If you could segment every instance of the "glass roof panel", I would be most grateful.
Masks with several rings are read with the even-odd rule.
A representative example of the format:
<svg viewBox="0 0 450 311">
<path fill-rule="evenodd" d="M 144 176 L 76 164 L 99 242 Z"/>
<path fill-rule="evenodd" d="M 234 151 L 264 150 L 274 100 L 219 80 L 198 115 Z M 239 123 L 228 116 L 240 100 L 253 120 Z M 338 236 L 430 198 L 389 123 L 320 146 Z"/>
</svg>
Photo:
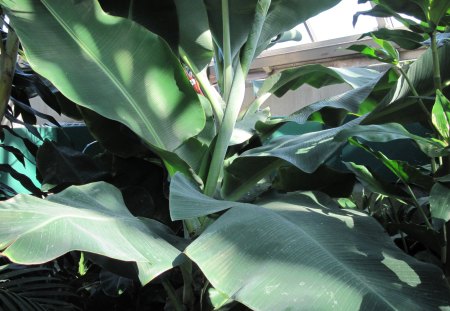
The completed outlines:
<svg viewBox="0 0 450 311">
<path fill-rule="evenodd" d="M 319 41 L 332 39 L 356 34 L 360 34 L 377 29 L 378 25 L 376 18 L 365 16 L 360 16 L 355 27 L 352 24 L 354 14 L 360 11 L 370 10 L 371 6 L 369 3 L 359 4 L 357 0 L 343 0 L 336 6 L 308 20 L 307 22 L 314 36 L 315 41 Z"/>
</svg>

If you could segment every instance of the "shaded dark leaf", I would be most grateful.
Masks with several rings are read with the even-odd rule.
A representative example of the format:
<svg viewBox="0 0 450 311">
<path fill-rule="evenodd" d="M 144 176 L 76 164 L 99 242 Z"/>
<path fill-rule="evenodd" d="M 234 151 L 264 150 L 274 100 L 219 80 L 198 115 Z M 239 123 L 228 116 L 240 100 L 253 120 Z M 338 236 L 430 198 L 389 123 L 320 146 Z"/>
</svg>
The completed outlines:
<svg viewBox="0 0 450 311">
<path fill-rule="evenodd" d="M 352 192 L 355 181 L 355 177 L 353 174 L 346 172 L 341 172 L 324 165 L 318 168 L 315 172 L 308 174 L 292 166 L 283 166 L 279 168 L 276 176 L 273 182 L 273 188 L 280 190 L 289 192 L 298 190 L 305 191 L 320 191 L 329 195 L 332 197 L 348 197 Z"/>
<path fill-rule="evenodd" d="M 68 147 L 58 146 L 54 143 L 48 140 L 47 139 L 39 149 L 36 158 L 37 164 L 37 168 L 43 179 L 43 184 L 56 185 L 80 185 L 96 181 L 104 180 L 109 177 L 109 174 L 98 167 L 94 160 L 80 152 Z"/>
<path fill-rule="evenodd" d="M 4 144 L 0 144 L 0 148 L 1 148 L 10 153 L 24 166 L 25 166 L 25 157 L 22 152 L 18 149 L 14 147 L 5 145 Z"/>
<path fill-rule="evenodd" d="M 39 196 L 43 194 L 41 190 L 34 185 L 30 178 L 25 175 L 20 173 L 13 168 L 9 165 L 5 164 L 0 164 L 0 171 L 10 174 L 13 178 L 20 182 L 22 186 L 23 186 L 29 191 L 34 194 Z"/>
</svg>

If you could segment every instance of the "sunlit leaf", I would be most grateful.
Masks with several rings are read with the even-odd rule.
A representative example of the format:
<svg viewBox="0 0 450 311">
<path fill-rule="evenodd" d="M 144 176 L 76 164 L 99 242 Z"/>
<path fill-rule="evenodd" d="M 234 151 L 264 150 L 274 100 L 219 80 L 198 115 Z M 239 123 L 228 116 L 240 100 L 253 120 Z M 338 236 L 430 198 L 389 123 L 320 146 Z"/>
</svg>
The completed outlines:
<svg viewBox="0 0 450 311">
<path fill-rule="evenodd" d="M 76 250 L 94 253 L 123 261 L 135 262 L 138 268 L 139 278 L 144 285 L 156 276 L 176 265 L 179 260 L 180 252 L 164 239 L 174 238 L 169 229 L 155 221 L 142 219 L 135 217 L 129 212 L 124 203 L 120 192 L 117 188 L 103 182 L 99 182 L 77 187 L 73 186 L 57 194 L 50 196 L 46 200 L 26 195 L 19 195 L 3 203 L 0 209 L 0 247 L 2 254 L 8 257 L 13 262 L 24 264 L 36 264 L 50 261 L 70 251 Z"/>
<path fill-rule="evenodd" d="M 88 0 L 63 2 L 52 0 L 23 0 L 17 1 L 5 0 L 1 2 L 21 40 L 28 60 L 34 70 L 48 79 L 67 97 L 78 104 L 89 108 L 106 117 L 123 123 L 136 133 L 172 166 L 180 168 L 181 160 L 167 153 L 175 150 L 187 139 L 199 133 L 205 125 L 205 119 L 202 107 L 180 64 L 166 43 L 157 36 L 131 20 L 105 14 L 96 0 Z M 53 35 L 47 35 L 50 28 Z"/>
</svg>

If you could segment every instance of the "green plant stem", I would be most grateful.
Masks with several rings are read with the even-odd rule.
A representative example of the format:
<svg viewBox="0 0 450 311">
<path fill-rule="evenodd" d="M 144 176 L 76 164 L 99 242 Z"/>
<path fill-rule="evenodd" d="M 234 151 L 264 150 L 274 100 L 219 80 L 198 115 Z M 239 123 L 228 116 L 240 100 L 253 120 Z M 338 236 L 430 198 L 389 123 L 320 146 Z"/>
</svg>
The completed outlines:
<svg viewBox="0 0 450 311">
<path fill-rule="evenodd" d="M 238 70 L 235 75 L 229 99 L 226 106 L 224 118 L 217 139 L 214 149 L 206 184 L 204 189 L 204 193 L 209 196 L 213 196 L 216 190 L 220 175 L 222 171 L 224 161 L 226 153 L 236 122 L 242 103 L 244 97 L 244 93 L 241 86 L 245 86 L 245 78 L 242 70 Z M 237 68 L 241 69 L 239 62 Z"/>
<path fill-rule="evenodd" d="M 400 223 L 400 221 L 398 217 L 397 210 L 394 206 L 392 201 L 388 196 L 388 201 L 390 205 L 394 212 L 394 216 L 395 220 L 399 225 Z M 401 238 L 404 250 L 407 254 L 409 252 L 408 249 L 408 247 L 405 238 L 404 234 L 400 229 L 399 231 Z"/>
<path fill-rule="evenodd" d="M 443 233 L 444 245 L 442 246 L 441 253 L 441 262 L 444 264 L 448 263 L 447 262 L 447 232 L 446 223 L 444 223 L 442 233 Z"/>
<path fill-rule="evenodd" d="M 213 196 L 216 190 L 219 179 L 221 174 L 226 153 L 242 103 L 244 97 L 245 87 L 245 76 L 238 58 L 236 66 L 237 70 L 234 74 L 231 61 L 231 48 L 229 22 L 229 13 L 228 0 L 222 0 L 222 7 L 223 30 L 224 62 L 224 95 L 226 106 L 225 112 L 222 124 L 220 128 L 214 149 L 205 187 L 203 192 L 209 196 Z"/>
<path fill-rule="evenodd" d="M 173 307 L 174 307 L 175 311 L 183 311 L 184 309 L 182 305 L 177 299 L 175 290 L 170 282 L 165 279 L 163 279 L 162 282 L 162 284 L 166 292 L 169 299 L 172 303 Z"/>
<path fill-rule="evenodd" d="M 435 231 L 428 218 L 425 212 L 418 201 L 414 193 L 408 184 L 403 180 L 402 181 L 406 187 L 412 199 L 414 204 L 419 211 L 419 212 L 422 216 L 424 220 L 426 225 L 430 230 Z"/>
<path fill-rule="evenodd" d="M 442 83 L 440 69 L 440 65 L 438 51 L 436 36 L 437 34 L 435 30 L 430 36 L 431 38 L 431 45 L 433 64 L 433 77 L 435 88 L 435 90 L 439 90 L 442 91 Z"/>
<path fill-rule="evenodd" d="M 252 102 L 243 115 L 242 118 L 247 117 L 245 116 L 250 115 L 256 113 L 261 106 L 272 94 L 270 93 L 265 93 L 258 97 Z"/>
<path fill-rule="evenodd" d="M 224 68 L 223 72 L 224 76 L 224 88 L 223 92 L 224 98 L 226 103 L 228 103 L 229 98 L 233 81 L 233 69 L 232 65 L 231 44 L 230 32 L 229 15 L 229 5 L 228 0 L 222 0 L 222 16 L 223 38 L 223 50 Z"/>
<path fill-rule="evenodd" d="M 217 126 L 220 127 L 223 117 L 223 108 L 224 104 L 222 99 L 220 95 L 212 85 L 208 79 L 206 72 L 206 68 L 201 71 L 192 63 L 187 55 L 184 50 L 180 47 L 179 51 L 181 59 L 190 67 L 195 77 L 199 83 L 201 87 L 209 101 L 212 109 L 215 116 Z"/>
<path fill-rule="evenodd" d="M 415 97 L 417 97 L 419 104 L 421 108 L 426 115 L 427 116 L 427 120 L 430 126 L 434 129 L 434 127 L 432 123 L 431 122 L 431 114 L 422 100 L 419 95 L 413 84 L 407 75 L 407 73 L 400 67 L 402 66 L 396 66 L 397 69 L 401 75 L 402 76 L 403 76 L 405 80 L 411 89 L 412 92 Z"/>
<path fill-rule="evenodd" d="M 14 30 L 9 27 L 9 30 L 5 46 L 2 45 L 0 60 L 0 121 L 2 120 L 6 110 L 7 104 L 8 106 L 10 96 L 15 69 L 17 59 L 19 44 L 19 40 Z"/>
<path fill-rule="evenodd" d="M 199 73 L 201 74 L 196 74 L 194 73 L 203 90 L 211 105 L 214 114 L 217 121 L 216 123 L 220 128 L 223 118 L 224 114 L 223 109 L 224 103 L 220 95 L 213 86 L 212 86 L 207 78 L 206 74 Z"/>
</svg>

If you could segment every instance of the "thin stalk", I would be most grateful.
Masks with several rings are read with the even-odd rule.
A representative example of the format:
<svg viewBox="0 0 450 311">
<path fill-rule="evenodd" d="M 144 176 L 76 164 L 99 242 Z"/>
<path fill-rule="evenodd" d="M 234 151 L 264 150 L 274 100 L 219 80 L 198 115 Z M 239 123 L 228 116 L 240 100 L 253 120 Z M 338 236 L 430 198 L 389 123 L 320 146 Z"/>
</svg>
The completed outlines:
<svg viewBox="0 0 450 311">
<path fill-rule="evenodd" d="M 219 128 L 221 124 L 223 119 L 224 114 L 223 109 L 224 103 L 220 95 L 216 90 L 210 83 L 206 75 L 202 74 L 203 73 L 198 74 L 194 74 L 201 86 L 206 96 L 211 104 L 212 109 L 217 122 L 216 123 Z"/>
<path fill-rule="evenodd" d="M 410 187 L 406 182 L 402 180 L 402 181 L 406 187 L 412 199 L 414 204 L 419 211 L 419 212 L 422 216 L 424 220 L 426 225 L 430 230 L 435 231 L 433 228 L 433 227 L 428 219 L 427 215 L 418 201 L 414 193 Z"/>
<path fill-rule="evenodd" d="M 209 101 L 215 117 L 217 126 L 220 126 L 223 118 L 223 108 L 224 104 L 222 99 L 220 95 L 216 90 L 211 84 L 207 77 L 205 70 L 201 71 L 192 63 L 187 55 L 184 50 L 180 47 L 179 51 L 181 59 L 190 67 L 195 77 L 200 84 L 202 89 Z"/>
<path fill-rule="evenodd" d="M 394 212 L 394 216 L 395 220 L 399 225 L 400 223 L 400 221 L 397 214 L 397 210 L 394 206 L 392 201 L 389 197 L 388 200 L 388 201 L 390 205 Z M 399 230 L 403 246 L 405 252 L 408 253 L 408 248 L 403 231 Z"/>
<path fill-rule="evenodd" d="M 431 36 L 431 45 L 433 64 L 433 78 L 436 91 L 437 90 L 441 90 L 442 92 L 442 83 L 440 69 L 440 65 L 438 52 L 436 36 L 437 34 L 435 30 L 430 36 Z"/>
<path fill-rule="evenodd" d="M 444 264 L 448 263 L 447 262 L 447 232 L 446 223 L 444 223 L 442 233 L 443 233 L 444 243 L 441 249 L 441 262 Z"/>
<path fill-rule="evenodd" d="M 176 311 L 183 311 L 184 309 L 182 305 L 177 299 L 175 290 L 170 282 L 165 279 L 163 279 L 162 282 L 162 284 L 166 292 L 169 299 L 172 303 L 173 306 Z"/>
<path fill-rule="evenodd" d="M 434 127 L 432 123 L 431 122 L 431 114 L 422 100 L 419 95 L 416 89 L 407 75 L 407 73 L 400 67 L 402 66 L 397 66 L 395 67 L 404 78 L 407 83 L 411 89 L 412 92 L 415 97 L 417 97 L 419 104 L 424 113 L 427 115 L 427 120 L 432 129 L 434 129 Z"/>
<path fill-rule="evenodd" d="M 252 102 L 243 115 L 242 118 L 246 117 L 248 115 L 254 114 L 261 106 L 272 94 L 270 93 L 265 93 L 258 97 Z"/>
<path fill-rule="evenodd" d="M 224 51 L 223 52 L 224 68 L 223 72 L 224 76 L 224 88 L 223 92 L 225 101 L 227 104 L 229 98 L 233 81 L 233 69 L 232 65 L 231 42 L 230 32 L 229 17 L 229 4 L 228 0 L 222 0 L 222 17 L 223 39 L 223 47 Z"/>
<path fill-rule="evenodd" d="M 8 104 L 10 96 L 15 69 L 17 59 L 19 44 L 19 40 L 15 32 L 12 28 L 9 28 L 8 35 L 6 40 L 6 44 L 2 48 L 0 58 L 0 121 L 2 120 Z"/>
</svg>

